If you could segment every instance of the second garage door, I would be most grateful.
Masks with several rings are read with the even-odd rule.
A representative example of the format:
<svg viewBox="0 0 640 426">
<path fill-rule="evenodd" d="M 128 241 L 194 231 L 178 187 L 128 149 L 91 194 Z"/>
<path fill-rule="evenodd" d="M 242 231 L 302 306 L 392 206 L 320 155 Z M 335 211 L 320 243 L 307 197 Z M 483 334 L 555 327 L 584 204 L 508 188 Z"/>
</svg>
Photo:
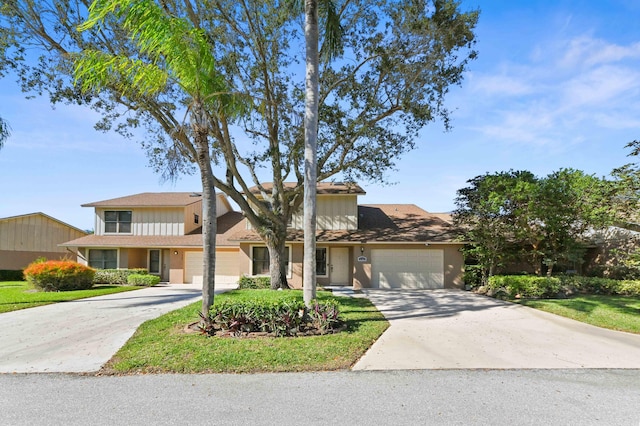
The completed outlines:
<svg viewBox="0 0 640 426">
<path fill-rule="evenodd" d="M 216 283 L 223 284 L 229 284 L 236 283 L 238 279 L 238 251 L 216 251 Z M 185 283 L 202 283 L 203 259 L 203 252 L 199 251 L 189 251 L 185 253 Z"/>
<path fill-rule="evenodd" d="M 435 289 L 444 288 L 444 259 L 443 250 L 425 249 L 410 250 L 406 249 L 374 249 L 371 254 L 372 288 L 425 289 Z"/>
</svg>

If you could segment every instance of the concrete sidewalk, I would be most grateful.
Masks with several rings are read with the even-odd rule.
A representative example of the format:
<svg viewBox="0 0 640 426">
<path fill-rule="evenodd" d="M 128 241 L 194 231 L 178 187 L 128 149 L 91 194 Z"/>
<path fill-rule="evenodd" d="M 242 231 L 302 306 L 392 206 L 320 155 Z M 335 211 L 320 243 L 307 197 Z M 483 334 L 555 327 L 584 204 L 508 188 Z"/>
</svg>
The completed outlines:
<svg viewBox="0 0 640 426">
<path fill-rule="evenodd" d="M 167 284 L 144 289 L 60 303 L 0 314 L 0 373 L 73 372 L 93 372 L 99 370 L 132 335 L 141 323 L 194 302 L 201 298 L 201 285 L 185 284 Z M 216 293 L 228 290 L 231 286 L 217 288 Z"/>
<path fill-rule="evenodd" d="M 640 335 L 613 331 L 589 325 L 522 306 L 462 291 L 448 290 L 377 290 L 367 289 L 362 296 L 370 299 L 389 321 L 391 326 L 356 364 L 353 370 L 436 369 L 509 369 L 546 368 L 640 368 Z"/>
</svg>

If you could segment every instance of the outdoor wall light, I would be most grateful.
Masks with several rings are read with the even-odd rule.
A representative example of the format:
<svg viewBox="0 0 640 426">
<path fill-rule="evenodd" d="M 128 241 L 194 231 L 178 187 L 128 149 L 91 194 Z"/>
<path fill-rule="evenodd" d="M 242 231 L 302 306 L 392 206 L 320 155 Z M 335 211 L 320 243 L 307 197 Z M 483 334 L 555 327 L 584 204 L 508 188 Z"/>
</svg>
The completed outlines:
<svg viewBox="0 0 640 426">
<path fill-rule="evenodd" d="M 361 254 L 363 254 L 365 250 L 364 246 L 361 246 L 360 248 Z"/>
<path fill-rule="evenodd" d="M 176 251 L 178 250 L 174 251 L 174 255 L 178 255 L 178 251 Z"/>
</svg>

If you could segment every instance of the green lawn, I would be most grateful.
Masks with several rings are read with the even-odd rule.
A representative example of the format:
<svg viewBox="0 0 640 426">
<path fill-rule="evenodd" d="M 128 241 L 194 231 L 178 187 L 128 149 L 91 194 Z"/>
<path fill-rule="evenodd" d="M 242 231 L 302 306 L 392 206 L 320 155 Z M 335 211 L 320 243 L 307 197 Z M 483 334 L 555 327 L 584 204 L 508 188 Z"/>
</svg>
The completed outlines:
<svg viewBox="0 0 640 426">
<path fill-rule="evenodd" d="M 356 362 L 389 325 L 384 318 L 366 298 L 336 297 L 340 304 L 340 310 L 348 325 L 347 331 L 331 335 L 303 337 L 257 338 L 235 338 L 207 337 L 200 334 L 186 334 L 183 330 L 186 325 L 199 319 L 197 313 L 202 304 L 198 302 L 145 323 L 103 369 L 105 374 L 125 374 L 166 372 L 183 373 L 201 373 L 220 372 L 233 373 L 295 371 L 317 371 L 347 369 Z M 250 297 L 255 290 L 237 290 L 216 296 L 216 300 L 237 297 Z M 334 296 L 327 292 L 318 292 L 318 299 L 323 300 Z"/>
<path fill-rule="evenodd" d="M 33 290 L 26 281 L 9 281 L 7 282 L 0 282 L 0 313 L 8 312 L 23 309 L 55 303 L 59 302 L 91 297 L 139 289 L 143 287 L 125 286 L 97 286 L 91 289 L 59 292 L 41 292 Z"/>
<path fill-rule="evenodd" d="M 587 295 L 568 299 L 522 300 L 518 303 L 541 310 L 573 319 L 593 325 L 609 329 L 640 334 L 640 297 L 614 296 Z"/>
</svg>

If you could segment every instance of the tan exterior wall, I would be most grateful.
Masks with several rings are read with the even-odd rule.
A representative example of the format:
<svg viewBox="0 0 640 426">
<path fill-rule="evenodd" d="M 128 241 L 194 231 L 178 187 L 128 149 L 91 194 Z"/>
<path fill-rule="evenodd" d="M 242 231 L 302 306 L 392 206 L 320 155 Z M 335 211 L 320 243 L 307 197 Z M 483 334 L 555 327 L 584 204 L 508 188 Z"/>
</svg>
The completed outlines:
<svg viewBox="0 0 640 426">
<path fill-rule="evenodd" d="M 356 230 L 358 225 L 357 210 L 357 195 L 319 195 L 317 198 L 317 228 L 320 230 Z M 291 223 L 291 227 L 295 229 L 303 229 L 303 220 L 302 209 L 293 215 Z"/>
<path fill-rule="evenodd" d="M 194 230 L 202 226 L 202 202 L 200 201 L 185 207 L 184 212 L 184 233 L 188 234 Z M 196 224 L 194 220 L 194 215 L 198 215 L 199 219 L 199 223 Z M 221 204 L 219 200 L 217 204 Z"/>
<path fill-rule="evenodd" d="M 384 244 L 346 245 L 325 245 L 319 244 L 318 247 L 342 247 L 350 248 L 349 254 L 350 258 L 349 265 L 350 280 L 353 284 L 354 289 L 371 288 L 371 249 L 425 249 L 425 244 Z M 444 264 L 444 288 L 464 288 L 463 275 L 464 260 L 460 249 L 462 244 L 448 244 L 446 245 L 432 245 L 427 249 L 443 250 Z M 303 244 L 291 244 L 292 256 L 292 276 L 287 280 L 293 288 L 302 288 L 302 278 Z M 250 256 L 252 244 L 245 243 L 240 245 L 240 251 L 238 257 L 240 275 L 251 275 L 251 260 Z M 322 286 L 331 284 L 331 277 L 317 277 L 317 283 Z M 358 261 L 359 256 L 363 256 L 367 259 L 364 263 Z M 361 253 L 360 247 L 364 247 L 364 253 Z"/>
<path fill-rule="evenodd" d="M 147 268 L 147 249 L 139 248 L 131 248 L 129 249 L 121 249 L 121 260 L 122 258 L 122 252 L 126 251 L 128 254 L 128 263 L 126 264 L 121 263 L 119 268 L 125 268 L 129 269 L 138 268 Z"/>
<path fill-rule="evenodd" d="M 21 216 L 8 220 L 0 221 L 0 251 L 11 251 L 49 253 L 68 253 L 66 248 L 57 247 L 59 244 L 82 237 L 86 234 L 74 228 L 65 225 L 40 214 L 33 214 L 29 215 Z"/>
<path fill-rule="evenodd" d="M 169 283 L 184 283 L 184 249 L 170 249 L 169 260 Z"/>
<path fill-rule="evenodd" d="M 109 235 L 104 233 L 104 211 L 132 211 L 132 233 L 129 235 L 151 235 L 160 236 L 185 235 L 185 214 L 183 208 L 155 208 L 134 208 L 130 209 L 122 208 L 96 208 L 96 222 L 95 231 L 96 235 Z"/>
<path fill-rule="evenodd" d="M 60 253 L 62 252 L 49 252 L 27 251 L 14 251 L 0 250 L 0 270 L 18 270 L 23 269 L 38 258 L 43 257 L 49 260 L 55 260 L 70 259 L 75 260 L 76 257 L 74 253 L 70 252 Z"/>
</svg>

